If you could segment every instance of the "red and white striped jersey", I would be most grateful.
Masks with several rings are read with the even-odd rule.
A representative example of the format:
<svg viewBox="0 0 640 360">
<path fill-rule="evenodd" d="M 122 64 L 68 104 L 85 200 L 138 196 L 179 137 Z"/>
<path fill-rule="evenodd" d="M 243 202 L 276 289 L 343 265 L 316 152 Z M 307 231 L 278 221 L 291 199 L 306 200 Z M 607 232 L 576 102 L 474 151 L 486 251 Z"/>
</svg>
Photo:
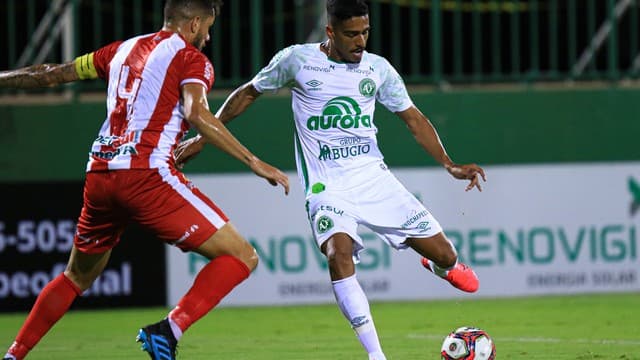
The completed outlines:
<svg viewBox="0 0 640 360">
<path fill-rule="evenodd" d="M 86 171 L 99 171 L 119 169 L 140 169 L 172 167 L 174 163 L 173 150 L 189 129 L 189 123 L 185 120 L 180 101 L 181 86 L 187 83 L 201 83 L 209 92 L 214 80 L 214 71 L 212 65 L 206 56 L 177 33 L 161 31 L 157 33 L 139 36 L 122 42 L 115 42 L 81 58 L 86 62 L 87 73 L 91 72 L 108 81 L 107 106 L 107 116 L 91 149 Z M 80 61 L 76 60 L 77 66 L 86 66 Z"/>
</svg>

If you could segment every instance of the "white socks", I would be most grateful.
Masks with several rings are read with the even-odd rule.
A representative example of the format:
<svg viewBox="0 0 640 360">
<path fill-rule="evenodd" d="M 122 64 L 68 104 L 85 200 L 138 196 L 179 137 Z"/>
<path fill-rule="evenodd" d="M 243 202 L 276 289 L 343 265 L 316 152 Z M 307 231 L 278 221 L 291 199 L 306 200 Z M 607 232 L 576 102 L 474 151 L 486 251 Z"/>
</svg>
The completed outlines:
<svg viewBox="0 0 640 360">
<path fill-rule="evenodd" d="M 450 267 L 444 268 L 439 267 L 436 263 L 430 260 L 428 261 L 429 265 L 431 268 L 433 273 L 437 275 L 442 278 L 446 278 L 447 274 L 448 276 L 448 271 L 453 269 L 457 264 L 457 260 L 454 265 Z"/>
<path fill-rule="evenodd" d="M 371 315 L 368 301 L 355 275 L 332 282 L 335 297 L 338 305 L 346 319 L 349 321 L 359 340 L 369 355 L 369 360 L 387 360 L 382 351 L 375 327 Z"/>
</svg>

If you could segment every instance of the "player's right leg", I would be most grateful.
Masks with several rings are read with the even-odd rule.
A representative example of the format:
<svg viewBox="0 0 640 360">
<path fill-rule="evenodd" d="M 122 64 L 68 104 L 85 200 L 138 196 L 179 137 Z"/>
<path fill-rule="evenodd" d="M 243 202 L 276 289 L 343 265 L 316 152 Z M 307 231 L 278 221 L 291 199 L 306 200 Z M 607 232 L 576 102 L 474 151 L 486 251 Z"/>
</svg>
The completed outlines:
<svg viewBox="0 0 640 360">
<path fill-rule="evenodd" d="M 133 219 L 154 233 L 160 239 L 176 246 L 185 251 L 192 251 L 211 259 L 197 274 L 191 287 L 165 319 L 157 323 L 143 327 L 139 331 L 137 340 L 142 343 L 142 348 L 155 360 L 175 359 L 177 342 L 188 328 L 212 309 L 237 285 L 246 279 L 257 265 L 258 259 L 254 248 L 241 236 L 222 211 L 179 172 L 169 169 L 158 169 L 131 174 L 131 189 L 142 188 L 137 184 L 145 184 L 145 187 L 130 194 L 126 197 Z"/>
<path fill-rule="evenodd" d="M 202 244 L 193 251 L 211 260 L 202 268 L 195 279 L 193 285 L 170 313 L 169 318 L 181 327 L 182 332 L 217 305 L 220 300 L 225 296 L 237 285 L 246 279 L 258 264 L 258 256 L 252 245 L 242 237 L 231 223 L 227 223 Z"/>
<path fill-rule="evenodd" d="M 369 359 L 385 360 L 370 310 L 369 302 L 356 277 L 354 259 L 354 255 L 363 248 L 363 242 L 357 233 L 356 208 L 351 201 L 353 195 L 345 192 L 325 190 L 314 194 L 308 199 L 307 209 L 314 237 L 318 246 L 327 259 L 334 295 L 341 311 L 355 332 L 360 342 L 369 355 Z"/>
<path fill-rule="evenodd" d="M 176 355 L 177 342 L 188 328 L 211 310 L 236 286 L 247 278 L 252 270 L 257 266 L 258 258 L 254 249 L 237 231 L 231 223 L 227 223 L 208 239 L 193 251 L 211 260 L 198 273 L 192 286 L 166 318 L 157 323 L 146 326 L 139 330 L 137 341 L 142 343 L 142 349 L 148 353 L 153 360 L 170 360 L 175 359 Z"/>
<path fill-rule="evenodd" d="M 100 254 L 82 254 L 74 244 L 66 270 L 55 278 L 44 287 L 38 296 L 35 303 L 20 330 L 15 340 L 3 359 L 18 360 L 25 358 L 28 353 L 45 335 L 53 326 L 67 311 L 77 296 L 81 295 L 83 291 L 89 288 L 93 282 L 102 272 L 109 258 L 110 250 Z"/>
<path fill-rule="evenodd" d="M 424 257 L 421 260 L 422 265 L 428 270 L 448 281 L 455 287 L 463 291 L 472 293 L 478 290 L 479 284 L 479 279 L 473 270 L 468 266 L 458 261 L 457 253 L 454 247 L 446 237 L 442 231 L 433 236 L 426 238 L 410 238 L 405 241 L 406 244 Z"/>
<path fill-rule="evenodd" d="M 382 350 L 370 310 L 369 302 L 356 277 L 353 259 L 353 239 L 345 233 L 335 233 L 321 245 L 321 250 L 327 259 L 335 297 L 338 305 L 343 314 L 350 324 L 362 345 L 367 352 L 370 360 L 387 360 Z"/>
</svg>

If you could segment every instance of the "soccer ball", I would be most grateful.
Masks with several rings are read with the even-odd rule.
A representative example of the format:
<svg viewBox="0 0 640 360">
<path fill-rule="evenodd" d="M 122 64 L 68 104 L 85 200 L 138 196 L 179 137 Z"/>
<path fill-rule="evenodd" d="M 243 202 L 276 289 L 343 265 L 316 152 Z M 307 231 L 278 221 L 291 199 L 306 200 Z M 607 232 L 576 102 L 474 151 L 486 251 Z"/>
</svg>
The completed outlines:
<svg viewBox="0 0 640 360">
<path fill-rule="evenodd" d="M 446 360 L 491 360 L 495 359 L 496 350 L 495 345 L 489 335 L 484 331 L 478 328 L 470 327 L 460 327 L 448 335 L 444 340 L 441 350 L 441 359 Z"/>
</svg>

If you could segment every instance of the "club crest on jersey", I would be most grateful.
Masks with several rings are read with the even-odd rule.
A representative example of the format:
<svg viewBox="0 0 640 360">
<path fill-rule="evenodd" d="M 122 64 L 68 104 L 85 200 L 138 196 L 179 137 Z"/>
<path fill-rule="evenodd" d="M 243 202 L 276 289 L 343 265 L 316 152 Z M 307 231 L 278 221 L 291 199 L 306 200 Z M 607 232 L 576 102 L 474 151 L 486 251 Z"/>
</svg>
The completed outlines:
<svg viewBox="0 0 640 360">
<path fill-rule="evenodd" d="M 370 128 L 372 127 L 370 115 L 363 115 L 360 106 L 356 101 L 349 97 L 340 96 L 332 99 L 326 103 L 322 111 L 322 115 L 310 117 L 307 121 L 307 128 L 312 131 L 321 129 L 325 130 L 333 128 L 340 128 L 345 129 L 365 127 Z"/>
<path fill-rule="evenodd" d="M 322 234 L 328 231 L 335 226 L 331 218 L 327 216 L 323 215 L 318 219 L 317 224 L 317 229 L 318 233 Z"/>
<path fill-rule="evenodd" d="M 212 64 L 210 62 L 206 62 L 204 71 L 204 75 L 206 79 L 210 82 L 212 82 L 213 81 L 214 71 Z"/>
<path fill-rule="evenodd" d="M 371 79 L 370 78 L 366 78 L 362 80 L 361 80 L 359 84 L 359 90 L 362 95 L 366 97 L 373 97 L 376 91 L 376 86 L 375 82 Z"/>
</svg>

